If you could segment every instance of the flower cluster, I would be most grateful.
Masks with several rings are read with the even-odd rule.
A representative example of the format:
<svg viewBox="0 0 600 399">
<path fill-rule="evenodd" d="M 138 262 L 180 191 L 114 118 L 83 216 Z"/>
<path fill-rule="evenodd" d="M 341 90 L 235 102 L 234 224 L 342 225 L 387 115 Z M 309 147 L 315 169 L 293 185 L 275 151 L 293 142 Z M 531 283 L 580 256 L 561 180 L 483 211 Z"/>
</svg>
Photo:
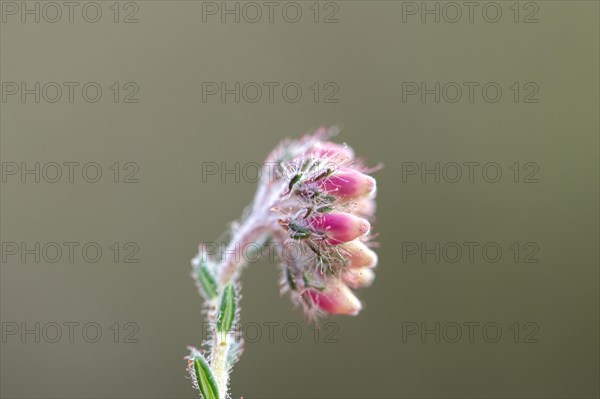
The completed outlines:
<svg viewBox="0 0 600 399">
<path fill-rule="evenodd" d="M 374 279 L 373 269 L 377 264 L 377 256 L 372 249 L 371 223 L 374 218 L 376 186 L 375 179 L 368 175 L 373 169 L 367 169 L 348 146 L 321 140 L 329 134 L 328 130 L 322 129 L 316 133 L 296 141 L 284 143 L 276 154 L 283 154 L 292 159 L 281 161 L 281 179 L 285 182 L 284 191 L 271 211 L 276 214 L 282 234 L 275 234 L 283 249 L 292 242 L 301 250 L 291 256 L 282 256 L 282 273 L 281 284 L 282 292 L 290 292 L 294 302 L 301 305 L 309 317 L 313 318 L 319 314 L 338 314 L 357 315 L 361 309 L 361 303 L 351 290 L 370 286 Z"/>
<path fill-rule="evenodd" d="M 247 261 L 239 255 L 240 249 L 250 245 L 261 247 L 270 239 L 276 243 L 280 252 L 287 248 L 299 248 L 292 256 L 280 253 L 282 272 L 281 285 L 282 292 L 290 292 L 293 302 L 303 307 L 310 319 L 322 314 L 358 314 L 362 306 L 352 290 L 368 286 L 373 282 L 377 256 L 374 251 L 370 224 L 374 221 L 376 182 L 369 174 L 377 169 L 368 169 L 349 147 L 327 141 L 337 131 L 323 128 L 297 140 L 285 140 L 269 156 L 265 165 L 278 165 L 275 179 L 267 178 L 270 173 L 263 173 L 253 203 L 247 210 L 243 219 L 232 224 L 230 241 L 221 256 L 210 256 L 207 245 L 201 244 L 197 256 L 192 260 L 193 270 L 192 274 L 200 293 L 204 297 L 208 321 L 216 324 L 216 329 L 204 342 L 201 350 L 190 347 L 187 369 L 194 386 L 205 399 L 229 399 L 229 375 L 242 350 L 242 340 L 235 340 L 229 335 L 240 316 L 240 274 Z"/>
</svg>

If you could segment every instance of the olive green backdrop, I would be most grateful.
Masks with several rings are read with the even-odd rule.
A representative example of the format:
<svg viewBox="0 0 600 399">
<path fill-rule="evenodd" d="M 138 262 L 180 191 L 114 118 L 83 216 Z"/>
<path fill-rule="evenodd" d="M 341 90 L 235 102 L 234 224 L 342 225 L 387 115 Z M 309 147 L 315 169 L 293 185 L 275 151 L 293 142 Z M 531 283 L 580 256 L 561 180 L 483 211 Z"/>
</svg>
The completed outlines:
<svg viewBox="0 0 600 399">
<path fill-rule="evenodd" d="M 1 104 L 1 157 L 6 174 L 14 164 L 41 168 L 52 162 L 98 162 L 104 175 L 98 183 L 87 183 L 76 168 L 74 182 L 21 181 L 19 175 L 6 175 L 1 194 L 3 261 L 1 268 L 1 395 L 8 398 L 180 398 L 196 396 L 185 376 L 186 345 L 200 345 L 202 334 L 201 302 L 188 272 L 198 242 L 215 240 L 251 200 L 256 185 L 234 175 L 201 177 L 206 162 L 224 163 L 227 168 L 260 161 L 278 141 L 322 125 L 340 124 L 340 137 L 372 164 L 385 163 L 378 179 L 379 266 L 374 286 L 358 293 L 366 307 L 358 317 L 329 317 L 336 324 L 317 336 L 285 297 L 279 298 L 276 266 L 264 259 L 244 271 L 242 321 L 261 326 L 262 335 L 250 343 L 232 375 L 232 395 L 246 398 L 599 397 L 598 259 L 599 5 L 594 1 L 497 2 L 482 15 L 486 2 L 477 3 L 471 23 L 465 5 L 459 20 L 445 2 L 341 1 L 328 3 L 296 2 L 283 19 L 281 12 L 286 3 L 277 3 L 271 23 L 263 4 L 263 16 L 253 24 L 254 10 L 246 8 L 238 23 L 202 12 L 235 6 L 235 2 L 165 1 L 120 2 L 116 24 L 113 2 L 97 1 L 103 15 L 96 24 L 82 18 L 83 1 L 75 10 L 72 24 L 62 1 L 63 16 L 54 24 L 55 9 L 40 7 L 40 22 L 20 21 L 22 4 L 2 2 L 0 72 L 5 100 Z M 72 264 L 65 254 L 54 264 L 48 251 L 37 264 L 32 256 L 11 255 L 10 243 L 79 243 Z M 237 104 L 233 96 L 203 95 L 213 83 L 277 83 L 272 103 L 265 96 L 253 104 L 255 86 L 247 86 Z M 84 100 L 80 90 L 89 81 L 101 85 L 102 97 L 96 104 Z M 82 258 L 81 247 L 92 241 L 104 250 L 96 264 Z M 97 343 L 85 342 L 80 328 L 93 321 L 103 330 Z M 440 81 L 440 98 L 406 94 L 424 81 L 429 89 Z M 503 256 L 494 264 L 482 256 L 481 247 L 490 242 L 500 245 Z M 503 173 L 496 184 L 482 178 L 482 165 L 494 162 Z M 476 241 L 473 263 L 465 253 L 453 264 L 455 245 Z M 453 163 L 480 162 L 470 183 L 466 166 L 455 184 Z M 9 94 L 23 82 L 30 88 L 40 81 L 40 103 L 32 95 Z M 432 175 L 406 174 L 421 163 L 431 169 L 439 161 L 440 183 Z M 39 322 L 40 343 L 33 334 L 9 333 L 14 326 L 32 328 Z M 293 344 L 294 328 L 281 335 L 284 324 L 302 326 L 300 339 Z M 420 12 L 440 6 L 440 23 L 426 13 L 423 24 Z M 80 322 L 70 343 L 64 322 Z M 63 82 L 78 82 L 71 104 Z M 64 97 L 52 104 L 56 87 L 47 82 L 62 84 Z M 425 251 L 440 242 L 440 263 Z M 420 336 L 422 327 L 434 330 L 439 322 L 439 344 L 434 333 Z M 52 344 L 55 331 L 52 323 L 62 325 L 62 338 Z M 277 322 L 271 343 L 264 323 Z M 475 82 L 473 102 L 469 102 L 466 82 Z M 302 98 L 292 103 L 295 84 L 302 88 Z M 122 262 L 137 246 L 136 263 Z M 119 183 L 114 183 L 113 163 L 119 162 Z M 456 85 L 463 88 L 463 97 L 454 103 Z M 498 8 L 503 12 L 497 23 L 489 22 Z M 492 103 L 496 86 L 503 90 L 500 99 Z M 138 183 L 122 183 L 131 171 Z M 114 260 L 113 242 L 119 242 L 118 262 Z M 297 9 L 303 11 L 299 22 L 291 23 Z M 466 326 L 472 322 L 475 329 L 471 340 Z M 486 169 L 486 179 L 494 179 L 494 169 Z M 280 89 L 290 82 L 287 100 Z M 114 344 L 114 322 L 121 331 Z M 138 23 L 122 22 L 131 13 Z M 514 183 L 514 162 L 521 172 Z M 454 342 L 457 324 L 463 335 Z M 94 19 L 94 9 L 86 9 L 88 19 Z M 55 176 L 48 165 L 45 176 Z"/>
</svg>

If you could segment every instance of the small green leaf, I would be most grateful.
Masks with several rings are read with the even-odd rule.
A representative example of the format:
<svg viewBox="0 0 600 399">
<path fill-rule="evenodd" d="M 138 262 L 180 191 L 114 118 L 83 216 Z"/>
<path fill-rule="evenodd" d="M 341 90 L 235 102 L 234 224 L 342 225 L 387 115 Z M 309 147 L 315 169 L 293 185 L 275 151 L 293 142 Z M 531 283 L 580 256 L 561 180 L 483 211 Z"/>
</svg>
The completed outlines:
<svg viewBox="0 0 600 399">
<path fill-rule="evenodd" d="M 333 202 L 336 201 L 336 197 L 332 195 L 325 195 L 324 194 L 323 199 L 329 202 Z"/>
<path fill-rule="evenodd" d="M 201 264 L 197 270 L 197 278 L 205 294 L 207 295 L 208 299 L 212 299 L 218 296 L 217 286 L 215 278 L 209 270 L 207 264 Z"/>
<path fill-rule="evenodd" d="M 289 228 L 295 232 L 307 234 L 311 231 L 307 228 L 301 226 L 293 222 L 289 222 L 288 225 Z"/>
<path fill-rule="evenodd" d="M 291 238 L 301 240 L 306 239 L 310 237 L 310 234 L 304 233 L 296 232 L 291 234 Z"/>
<path fill-rule="evenodd" d="M 321 251 L 313 244 L 309 242 L 307 242 L 309 248 L 319 257 L 321 257 Z"/>
<path fill-rule="evenodd" d="M 306 273 L 304 274 L 303 275 L 303 279 L 305 287 L 310 288 L 314 288 L 320 291 L 324 291 L 326 287 L 325 283 L 319 280 L 314 279 L 310 279 L 309 277 Z"/>
<path fill-rule="evenodd" d="M 311 162 L 312 161 L 308 160 L 304 162 L 300 170 L 302 171 L 300 172 L 305 172 L 307 170 L 308 166 L 312 165 L 311 164 Z"/>
<path fill-rule="evenodd" d="M 211 370 L 207 362 L 201 354 L 196 353 L 193 360 L 194 364 L 194 369 L 199 389 L 204 399 L 219 399 L 219 395 L 217 385 Z"/>
<path fill-rule="evenodd" d="M 293 176 L 289 183 L 288 188 L 289 191 L 291 191 L 294 185 L 301 179 L 302 175 L 298 174 L 294 175 L 296 176 Z"/>
<path fill-rule="evenodd" d="M 289 221 L 288 226 L 290 230 L 292 230 L 291 238 L 298 239 L 303 239 L 308 238 L 312 235 L 310 230 L 295 223 Z"/>
<path fill-rule="evenodd" d="M 326 171 L 317 176 L 314 180 L 317 181 L 321 180 L 332 175 L 335 171 L 335 169 L 328 168 Z"/>
<path fill-rule="evenodd" d="M 319 208 L 318 207 L 317 212 L 322 213 L 328 213 L 333 211 L 333 207 L 329 206 L 323 206 Z"/>
<path fill-rule="evenodd" d="M 293 277 L 292 272 L 288 266 L 286 269 L 286 277 L 288 284 L 289 285 L 291 289 L 295 291 L 297 288 L 297 287 L 294 276 Z"/>
<path fill-rule="evenodd" d="M 221 304 L 217 322 L 217 330 L 220 332 L 230 332 L 235 316 L 236 307 L 235 288 L 230 282 L 225 288 L 222 295 L 221 300 Z"/>
</svg>

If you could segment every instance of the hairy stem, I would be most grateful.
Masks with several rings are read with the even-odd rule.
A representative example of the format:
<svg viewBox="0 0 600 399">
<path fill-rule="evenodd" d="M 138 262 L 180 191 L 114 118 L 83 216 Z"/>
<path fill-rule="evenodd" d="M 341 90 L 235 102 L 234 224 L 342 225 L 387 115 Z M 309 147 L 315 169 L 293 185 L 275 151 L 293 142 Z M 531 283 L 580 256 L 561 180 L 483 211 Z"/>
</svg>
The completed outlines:
<svg viewBox="0 0 600 399">
<path fill-rule="evenodd" d="M 228 337 L 228 333 L 223 333 L 215 331 L 213 339 L 214 340 L 212 353 L 211 368 L 217 384 L 218 390 L 222 398 L 226 397 L 226 393 L 228 392 L 229 374 L 229 366 L 227 360 L 228 351 L 231 345 L 231 337 Z"/>
<path fill-rule="evenodd" d="M 241 270 L 246 264 L 245 253 L 250 250 L 261 248 L 268 233 L 268 229 L 264 220 L 260 220 L 251 214 L 238 228 L 233 235 L 225 250 L 221 264 L 217 271 L 217 278 L 219 286 L 223 287 L 231 281 L 237 278 Z"/>
<path fill-rule="evenodd" d="M 257 193 L 249 215 L 233 230 L 231 239 L 226 248 L 220 264 L 217 269 L 216 281 L 220 297 L 227 284 L 238 280 L 242 269 L 247 264 L 246 254 L 252 250 L 260 251 L 272 231 L 273 221 L 270 210 L 273 204 L 280 196 L 283 186 L 279 184 L 270 184 L 262 187 Z M 213 335 L 210 355 L 211 361 L 211 368 L 219 389 L 222 398 L 227 397 L 229 377 L 231 365 L 229 354 L 235 344 L 234 337 L 228 334 L 215 331 Z M 209 312 L 209 321 L 215 323 L 217 314 Z M 218 307 L 218 300 L 211 305 Z"/>
<path fill-rule="evenodd" d="M 255 248 L 260 249 L 266 238 L 268 233 L 266 226 L 254 217 L 251 214 L 236 231 L 228 245 L 221 264 L 218 270 L 217 281 L 219 294 L 221 295 L 224 289 L 230 281 L 236 281 L 241 271 L 247 262 L 244 255 L 248 248 Z M 235 343 L 235 338 L 226 332 L 214 331 L 212 339 L 211 368 L 215 378 L 220 393 L 222 398 L 227 397 L 230 367 L 233 366 L 229 360 L 229 353 Z M 217 318 L 215 313 L 211 318 Z M 217 319 L 209 321 L 215 323 Z"/>
</svg>

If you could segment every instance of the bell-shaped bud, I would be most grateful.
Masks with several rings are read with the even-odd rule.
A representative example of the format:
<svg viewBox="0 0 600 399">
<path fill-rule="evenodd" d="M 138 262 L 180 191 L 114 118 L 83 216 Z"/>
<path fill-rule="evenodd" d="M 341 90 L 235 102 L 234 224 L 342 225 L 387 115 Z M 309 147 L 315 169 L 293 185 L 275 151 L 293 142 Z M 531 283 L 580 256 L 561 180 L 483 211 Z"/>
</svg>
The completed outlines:
<svg viewBox="0 0 600 399">
<path fill-rule="evenodd" d="M 321 290 L 314 289 L 312 288 L 307 290 L 306 293 L 310 298 L 314 306 L 327 313 L 334 314 L 357 315 L 362 308 L 361 302 L 358 299 L 346 285 L 337 279 L 333 278 L 328 280 L 325 288 Z"/>
<path fill-rule="evenodd" d="M 319 182 L 319 187 L 327 193 L 343 201 L 347 201 L 370 196 L 376 191 L 376 183 L 375 179 L 354 169 L 348 168 L 343 168 L 336 171 L 330 176 L 324 179 Z"/>
<path fill-rule="evenodd" d="M 374 217 L 376 209 L 376 204 L 375 200 L 374 195 L 367 196 L 369 197 L 359 199 L 353 204 L 352 209 L 353 213 L 354 213 L 371 221 Z"/>
<path fill-rule="evenodd" d="M 347 263 L 347 267 L 352 268 L 372 268 L 376 266 L 378 262 L 378 257 L 376 253 L 368 247 L 361 240 L 357 239 L 350 242 L 343 244 L 342 248 L 344 257 Z"/>
<path fill-rule="evenodd" d="M 345 269 L 342 274 L 342 281 L 347 284 L 351 288 L 355 289 L 364 288 L 370 286 L 373 282 L 375 278 L 375 273 L 371 268 L 364 267 L 360 268 L 353 268 Z"/>
<path fill-rule="evenodd" d="M 370 231 L 370 224 L 367 220 L 345 212 L 334 212 L 316 215 L 309 219 L 309 226 L 314 230 L 325 235 L 328 242 L 332 244 L 338 244 L 351 241 L 366 234 Z"/>
</svg>

